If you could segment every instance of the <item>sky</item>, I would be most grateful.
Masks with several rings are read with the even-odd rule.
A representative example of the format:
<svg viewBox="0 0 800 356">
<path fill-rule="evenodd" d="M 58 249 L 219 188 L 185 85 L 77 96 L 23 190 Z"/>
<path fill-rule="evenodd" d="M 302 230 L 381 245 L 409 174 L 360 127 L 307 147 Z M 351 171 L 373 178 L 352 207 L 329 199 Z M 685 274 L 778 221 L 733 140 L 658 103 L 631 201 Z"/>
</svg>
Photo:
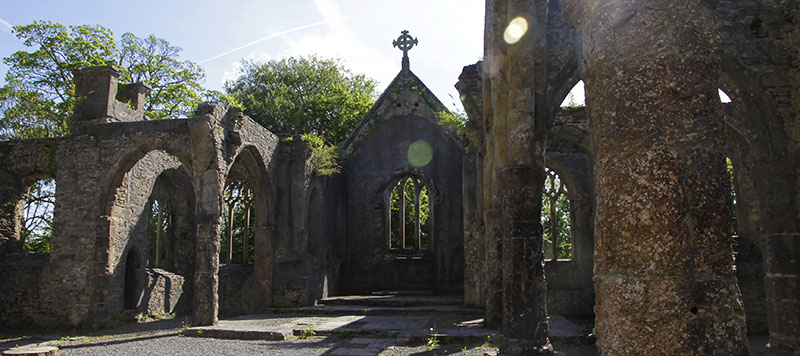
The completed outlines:
<svg viewBox="0 0 800 356">
<path fill-rule="evenodd" d="M 338 57 L 352 72 L 363 73 L 379 82 L 378 90 L 382 91 L 400 71 L 402 52 L 391 45 L 403 29 L 419 40 L 419 45 L 409 51 L 411 70 L 451 109 L 461 110 L 455 85 L 463 67 L 477 62 L 483 55 L 484 0 L 224 0 L 101 1 L 79 0 L 3 0 L 0 10 L 0 58 L 27 48 L 11 33 L 11 26 L 29 24 L 36 20 L 48 20 L 66 25 L 99 24 L 112 30 L 116 39 L 128 31 L 141 38 L 153 34 L 183 49 L 180 58 L 200 64 L 206 74 L 205 88 L 221 90 L 225 80 L 236 78 L 240 61 L 245 58 L 260 61 L 315 54 L 324 57 Z M 0 63 L 0 76 L 4 77 L 8 67 Z"/>
<path fill-rule="evenodd" d="M 221 91 L 225 81 L 237 78 L 241 59 L 264 61 L 294 56 L 317 55 L 330 58 L 340 58 L 346 67 L 356 73 L 362 73 L 378 81 L 378 92 L 382 91 L 400 71 L 402 52 L 391 45 L 404 29 L 420 41 L 409 53 L 411 68 L 449 109 L 463 111 L 455 85 L 463 67 L 474 63 L 483 58 L 484 0 L 194 0 L 140 0 L 135 2 L 114 0 L 4 0 L 0 9 L 0 57 L 6 57 L 19 50 L 29 50 L 12 33 L 11 26 L 29 24 L 36 20 L 46 20 L 66 25 L 99 24 L 112 30 L 116 39 L 128 31 L 142 38 L 152 34 L 182 48 L 181 59 L 196 62 L 206 71 L 204 87 Z M 563 105 L 584 104 L 584 87 L 581 81 L 564 100 Z M 4 78 L 8 67 L 0 62 L 0 78 Z M 720 91 L 722 102 L 730 102 L 729 98 Z"/>
</svg>

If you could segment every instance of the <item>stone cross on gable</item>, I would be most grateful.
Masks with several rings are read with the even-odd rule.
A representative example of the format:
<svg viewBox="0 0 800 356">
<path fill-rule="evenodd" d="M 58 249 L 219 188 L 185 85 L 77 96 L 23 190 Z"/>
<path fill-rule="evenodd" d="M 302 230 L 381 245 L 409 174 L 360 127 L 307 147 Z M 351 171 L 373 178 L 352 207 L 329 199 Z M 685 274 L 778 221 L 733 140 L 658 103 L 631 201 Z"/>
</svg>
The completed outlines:
<svg viewBox="0 0 800 356">
<path fill-rule="evenodd" d="M 418 40 L 412 37 L 407 30 L 402 30 L 400 36 L 395 40 L 393 40 L 393 46 L 398 48 L 403 51 L 402 66 L 402 70 L 406 71 L 410 70 L 410 66 L 409 59 L 407 53 L 413 46 L 418 44 Z"/>
</svg>

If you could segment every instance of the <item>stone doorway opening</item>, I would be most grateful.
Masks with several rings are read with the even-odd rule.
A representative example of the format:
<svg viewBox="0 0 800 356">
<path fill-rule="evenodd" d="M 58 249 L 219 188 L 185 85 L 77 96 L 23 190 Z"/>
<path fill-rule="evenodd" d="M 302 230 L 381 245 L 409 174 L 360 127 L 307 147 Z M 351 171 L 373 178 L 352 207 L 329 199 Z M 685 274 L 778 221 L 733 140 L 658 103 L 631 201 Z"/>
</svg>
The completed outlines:
<svg viewBox="0 0 800 356">
<path fill-rule="evenodd" d="M 124 293 L 124 309 L 136 309 L 138 306 L 141 293 L 140 283 L 141 281 L 141 259 L 138 253 L 135 249 L 131 249 L 128 253 L 125 262 Z"/>
</svg>

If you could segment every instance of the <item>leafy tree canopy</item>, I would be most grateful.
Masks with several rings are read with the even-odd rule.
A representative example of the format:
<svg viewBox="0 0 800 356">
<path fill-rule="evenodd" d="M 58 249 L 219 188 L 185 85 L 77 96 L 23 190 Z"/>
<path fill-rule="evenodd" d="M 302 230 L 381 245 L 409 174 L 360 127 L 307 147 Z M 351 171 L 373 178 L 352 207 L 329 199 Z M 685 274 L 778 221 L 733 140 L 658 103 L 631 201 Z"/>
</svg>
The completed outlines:
<svg viewBox="0 0 800 356">
<path fill-rule="evenodd" d="M 314 134 L 322 136 L 329 142 L 336 144 L 343 142 L 354 129 L 373 104 L 376 96 L 376 82 L 362 74 L 355 74 L 343 67 L 339 60 L 321 58 L 315 56 L 290 58 L 259 63 L 243 60 L 240 77 L 225 84 L 227 93 L 245 106 L 245 113 L 271 131 L 279 133 Z"/>
<path fill-rule="evenodd" d="M 178 60 L 180 48 L 152 35 L 141 39 L 130 33 L 122 34 L 118 46 L 110 29 L 97 25 L 65 26 L 47 21 L 37 21 L 32 24 L 14 27 L 15 34 L 32 51 L 19 51 L 2 60 L 9 66 L 5 84 L 0 90 L 0 139 L 57 137 L 69 134 L 71 127 L 71 117 L 75 103 L 73 70 L 88 66 L 105 65 L 118 65 L 122 70 L 120 81 L 125 83 L 144 82 L 153 88 L 146 98 L 145 109 L 146 115 L 154 119 L 165 119 L 187 113 L 195 107 L 202 94 L 201 82 L 204 78 L 203 70 L 193 62 Z"/>
</svg>

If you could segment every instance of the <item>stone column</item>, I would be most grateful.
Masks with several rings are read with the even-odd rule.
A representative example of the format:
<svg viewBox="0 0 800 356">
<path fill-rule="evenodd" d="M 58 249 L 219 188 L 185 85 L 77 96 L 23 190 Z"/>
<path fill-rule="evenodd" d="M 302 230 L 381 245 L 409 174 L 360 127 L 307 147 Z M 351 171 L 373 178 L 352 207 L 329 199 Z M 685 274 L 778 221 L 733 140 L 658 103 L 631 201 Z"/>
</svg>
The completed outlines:
<svg viewBox="0 0 800 356">
<path fill-rule="evenodd" d="M 459 91 L 461 100 L 469 119 L 464 131 L 471 144 L 466 147 L 462 165 L 462 177 L 464 224 L 464 242 L 465 258 L 464 297 L 465 305 L 471 307 L 486 308 L 487 290 L 487 268 L 492 264 L 487 264 L 486 249 L 486 235 L 483 204 L 484 194 L 484 160 L 485 152 L 483 114 L 482 60 L 477 63 L 464 67 L 455 88 Z M 500 325 L 501 321 L 493 324 L 486 318 L 486 325 Z"/>
<path fill-rule="evenodd" d="M 594 0 L 567 0 L 563 3 L 572 23 L 579 27 L 584 61 L 588 66 L 585 76 L 597 194 L 595 234 L 595 270 L 597 346 L 601 355 L 748 355 L 743 307 L 735 277 L 730 231 L 731 205 L 724 151 L 725 138 L 722 108 L 717 93 L 720 64 L 720 43 L 715 20 L 707 2 L 692 0 L 624 0 L 611 2 Z"/>
<path fill-rule="evenodd" d="M 188 123 L 192 146 L 192 163 L 196 200 L 195 214 L 197 218 L 195 256 L 195 267 L 193 289 L 193 325 L 214 325 L 218 323 L 218 302 L 220 239 L 220 232 L 225 176 L 222 165 L 226 163 L 222 156 L 224 140 L 223 130 L 217 130 L 228 109 L 228 104 L 212 103 L 203 103 L 198 108 L 196 117 L 189 119 Z"/>
<path fill-rule="evenodd" d="M 772 356 L 797 355 L 800 351 L 800 232 L 797 193 L 800 187 L 796 186 L 800 181 L 793 170 L 797 169 L 797 162 L 780 160 L 761 163 L 759 172 L 763 172 L 759 183 L 763 210 L 762 238 L 765 277 L 764 278 L 768 322 L 770 337 L 766 354 Z"/>
<path fill-rule="evenodd" d="M 789 141 L 787 159 L 776 162 L 765 162 L 763 169 L 762 204 L 765 208 L 763 230 L 763 237 L 767 309 L 770 337 L 767 354 L 771 356 L 800 355 L 800 119 L 800 53 L 795 49 L 800 48 L 800 26 L 794 20 L 794 29 L 784 41 L 789 53 L 793 53 L 791 65 L 785 73 L 791 86 L 789 97 L 791 101 L 790 106 L 779 111 L 785 117 L 783 121 Z M 785 9 L 796 17 L 800 9 L 798 2 L 784 2 Z M 777 220 L 782 222 L 777 224 L 771 223 Z M 780 98 L 776 98 L 776 102 L 781 102 Z"/>
<path fill-rule="evenodd" d="M 501 352 L 508 355 L 545 355 L 554 352 L 549 342 L 543 262 L 541 216 L 541 199 L 544 174 L 543 156 L 546 136 L 546 116 L 542 115 L 545 101 L 544 29 L 547 16 L 547 1 L 488 0 L 486 15 L 486 62 L 489 78 L 488 95 L 485 102 L 490 131 L 486 141 L 492 140 L 494 175 L 492 205 L 499 214 L 499 229 L 502 242 L 502 275 L 503 341 Z M 492 229 L 492 217 L 487 213 L 487 230 Z"/>
</svg>

